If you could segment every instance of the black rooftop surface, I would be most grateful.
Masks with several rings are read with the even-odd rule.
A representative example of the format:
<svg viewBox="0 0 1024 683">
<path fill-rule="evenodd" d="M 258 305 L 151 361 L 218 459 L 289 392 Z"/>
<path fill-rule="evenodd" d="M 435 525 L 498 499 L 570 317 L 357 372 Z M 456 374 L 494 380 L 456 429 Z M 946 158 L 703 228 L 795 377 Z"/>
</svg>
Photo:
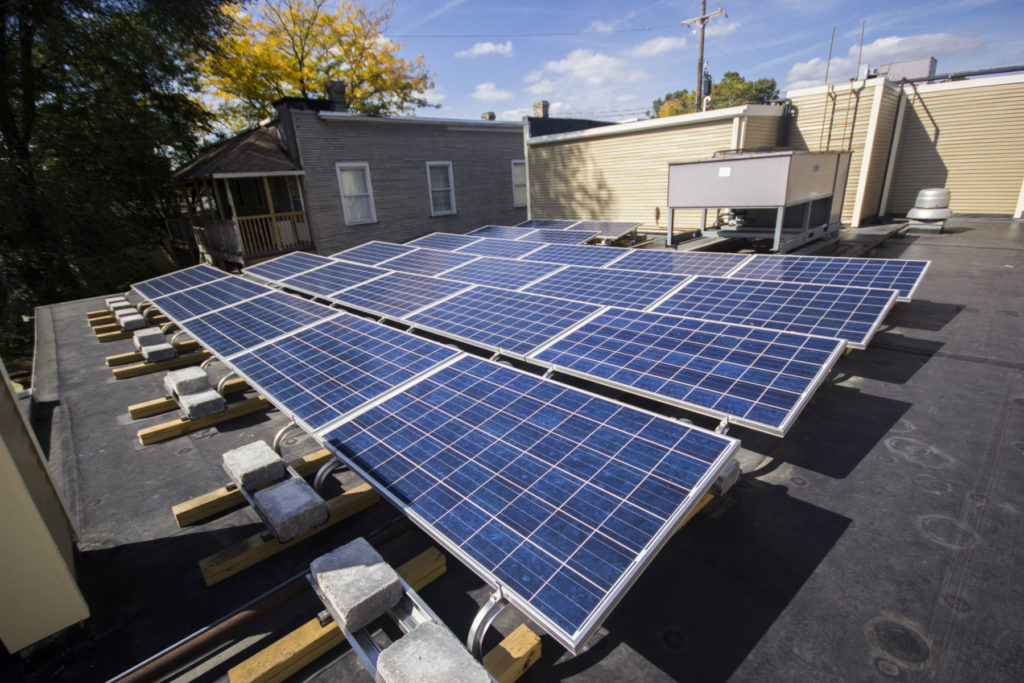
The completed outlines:
<svg viewBox="0 0 1024 683">
<path fill-rule="evenodd" d="M 276 121 L 244 132 L 206 148 L 196 157 L 173 173 L 176 181 L 183 181 L 210 177 L 215 174 L 230 173 L 264 173 L 301 170 L 301 166 L 287 155 L 280 143 Z"/>
<path fill-rule="evenodd" d="M 574 659 L 546 637 L 542 658 L 522 680 L 620 681 L 1024 680 L 1024 581 L 1024 354 L 1024 226 L 1018 221 L 971 219 L 951 222 L 948 234 L 892 237 L 873 253 L 881 257 L 933 260 L 913 303 L 898 303 L 870 347 L 840 359 L 833 374 L 783 440 L 743 430 L 729 431 L 742 440 L 743 477 L 731 491 L 677 534 L 624 598 L 588 650 Z M 78 578 L 94 616 L 28 658 L 0 658 L 0 680 L 105 680 L 295 574 L 319 554 L 382 525 L 397 515 L 383 503 L 307 543 L 211 588 L 204 587 L 196 564 L 200 558 L 261 529 L 254 513 L 246 508 L 182 531 L 175 526 L 169 507 L 224 484 L 219 453 L 256 438 L 270 439 L 285 420 L 276 412 L 245 418 L 150 447 L 139 447 L 135 431 L 171 416 L 129 421 L 126 406 L 162 395 L 159 374 L 115 382 L 103 358 L 129 349 L 130 341 L 98 344 L 84 314 L 103 305 L 99 298 L 38 309 L 36 422 L 56 482 L 79 530 Z M 460 638 L 490 590 L 449 556 L 447 573 L 420 593 Z M 231 648 L 205 663 L 201 680 L 224 679 L 227 668 L 315 615 L 319 608 L 311 593 L 249 631 L 267 634 L 243 652 Z M 340 647 L 299 675 L 324 680 L 358 677 L 358 663 Z M 426 537 L 413 531 L 383 548 L 386 559 L 398 564 L 428 545 Z M 507 635 L 520 621 L 508 609 L 495 625 Z M 308 439 L 296 439 L 287 452 L 298 455 L 314 448 Z"/>
</svg>

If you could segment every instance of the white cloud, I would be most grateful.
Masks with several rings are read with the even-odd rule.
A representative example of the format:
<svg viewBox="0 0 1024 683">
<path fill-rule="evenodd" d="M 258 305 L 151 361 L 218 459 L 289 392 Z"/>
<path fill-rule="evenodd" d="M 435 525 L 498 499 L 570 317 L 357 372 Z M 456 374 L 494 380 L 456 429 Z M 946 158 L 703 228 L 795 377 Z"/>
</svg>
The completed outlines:
<svg viewBox="0 0 1024 683">
<path fill-rule="evenodd" d="M 522 117 L 532 115 L 532 109 L 528 108 L 518 108 L 516 109 L 504 110 L 496 117 L 500 120 L 513 120 L 518 121 L 522 119 Z"/>
<path fill-rule="evenodd" d="M 631 82 L 638 82 L 647 78 L 647 74 L 641 71 L 627 69 L 625 60 L 586 49 L 576 49 L 560 60 L 553 60 L 546 63 L 543 70 L 564 81 L 579 82 L 592 87 L 615 85 Z"/>
<path fill-rule="evenodd" d="M 477 85 L 472 94 L 473 98 L 483 101 L 498 101 L 512 99 L 513 93 L 509 91 L 497 88 L 493 82 L 485 82 Z"/>
<path fill-rule="evenodd" d="M 718 37 L 730 35 L 740 27 L 739 22 L 731 21 L 723 21 L 713 20 L 707 25 L 706 32 L 706 36 L 711 37 Z"/>
<path fill-rule="evenodd" d="M 602 33 L 612 32 L 615 26 L 615 22 L 607 22 L 599 20 L 595 20 L 590 24 L 586 30 L 587 32 Z"/>
<path fill-rule="evenodd" d="M 624 51 L 627 56 L 638 58 L 645 58 L 654 57 L 674 51 L 683 49 L 687 43 L 685 36 L 661 36 L 646 41 Z"/>
<path fill-rule="evenodd" d="M 439 104 L 445 100 L 446 96 L 439 88 L 434 87 L 425 91 L 417 93 L 416 94 L 423 97 L 431 104 Z"/>
<path fill-rule="evenodd" d="M 494 54 L 510 57 L 514 55 L 512 41 L 509 40 L 503 43 L 485 42 L 480 42 L 476 43 L 469 49 L 456 52 L 455 56 L 459 58 L 484 56 Z"/>
<path fill-rule="evenodd" d="M 555 83 L 547 79 L 542 79 L 524 88 L 526 91 L 532 94 L 542 96 L 555 91 L 556 87 Z"/>
</svg>

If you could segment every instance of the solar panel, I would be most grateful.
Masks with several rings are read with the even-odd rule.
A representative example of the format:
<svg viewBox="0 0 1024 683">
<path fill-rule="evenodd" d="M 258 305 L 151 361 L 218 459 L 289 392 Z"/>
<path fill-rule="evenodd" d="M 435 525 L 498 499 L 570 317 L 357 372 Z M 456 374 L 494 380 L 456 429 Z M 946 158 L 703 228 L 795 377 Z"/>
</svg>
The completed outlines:
<svg viewBox="0 0 1024 683">
<path fill-rule="evenodd" d="M 407 245 L 419 247 L 453 251 L 459 248 L 479 241 L 480 238 L 468 235 L 444 233 L 435 232 L 406 243 Z"/>
<path fill-rule="evenodd" d="M 523 257 L 522 260 L 537 261 L 569 265 L 578 265 L 600 267 L 624 256 L 629 252 L 623 249 L 595 246 L 579 246 L 552 244 L 543 247 Z"/>
<path fill-rule="evenodd" d="M 643 223 L 641 222 L 623 222 L 601 221 L 580 221 L 568 228 L 570 230 L 584 230 L 597 232 L 602 239 L 615 240 L 633 232 Z"/>
<path fill-rule="evenodd" d="M 517 289 L 559 269 L 561 265 L 488 257 L 481 257 L 475 261 L 445 273 L 443 278 L 509 289 Z"/>
<path fill-rule="evenodd" d="M 372 241 L 331 255 L 332 258 L 370 265 L 375 265 L 399 255 L 414 251 L 415 247 L 379 241 Z"/>
<path fill-rule="evenodd" d="M 583 244 L 593 239 L 598 236 L 598 232 L 588 231 L 564 230 L 549 230 L 537 229 L 526 235 L 519 238 L 519 241 L 538 242 L 557 244 L 570 244 L 574 245 Z"/>
<path fill-rule="evenodd" d="M 427 308 L 409 317 L 407 321 L 419 328 L 509 355 L 522 356 L 600 310 L 600 306 L 487 287 L 474 287 Z"/>
<path fill-rule="evenodd" d="M 688 316 L 711 320 L 752 325 L 771 329 L 826 336 L 845 340 L 853 348 L 865 348 L 894 303 L 896 294 L 893 290 L 723 278 L 697 277 L 654 308 L 654 312 Z"/>
<path fill-rule="evenodd" d="M 898 301 L 910 301 L 930 262 L 921 260 L 913 260 L 837 257 L 756 255 L 729 275 L 743 278 L 792 282 L 810 282 L 818 284 L 848 285 L 866 287 L 892 289 L 898 291 Z"/>
<path fill-rule="evenodd" d="M 197 265 L 134 284 L 132 288 L 146 299 L 151 300 L 157 297 L 179 291 L 186 288 L 228 277 L 227 273 L 206 265 Z"/>
<path fill-rule="evenodd" d="M 341 290 L 386 274 L 390 272 L 381 268 L 343 261 L 328 259 L 328 265 L 281 280 L 281 285 L 315 296 L 326 297 Z"/>
<path fill-rule="evenodd" d="M 573 220 L 545 219 L 530 219 L 517 224 L 516 227 L 522 227 L 542 229 L 554 229 L 561 230 L 569 228 L 579 221 Z"/>
<path fill-rule="evenodd" d="M 272 292 L 272 288 L 235 276 L 227 277 L 156 298 L 151 301 L 157 308 L 173 320 L 181 322 L 210 311 L 260 295 Z"/>
<path fill-rule="evenodd" d="M 332 262 L 329 258 L 303 252 L 291 252 L 280 257 L 245 268 L 244 272 L 248 275 L 270 281 L 279 281 L 283 279 L 314 268 L 328 264 Z"/>
<path fill-rule="evenodd" d="M 331 299 L 346 306 L 374 315 L 400 319 L 417 310 L 471 286 L 465 283 L 405 273 L 396 272 L 351 288 L 333 295 Z"/>
<path fill-rule="evenodd" d="M 711 275 L 724 276 L 751 257 L 746 254 L 737 254 L 698 252 L 678 252 L 667 250 L 638 249 L 629 251 L 627 255 L 610 266 L 610 268 L 693 275 Z"/>
<path fill-rule="evenodd" d="M 469 232 L 468 234 L 473 236 L 499 238 L 516 240 L 535 231 L 531 228 L 513 227 L 509 226 L 487 225 Z"/>
<path fill-rule="evenodd" d="M 456 350 L 357 316 L 343 314 L 305 329 L 284 338 L 242 353 L 231 360 L 236 371 L 265 396 L 309 431 L 316 431 L 342 415 L 391 390 L 458 354 Z"/>
<path fill-rule="evenodd" d="M 282 292 L 274 291 L 269 294 L 202 315 L 187 322 L 181 323 L 181 327 L 202 345 L 222 358 L 227 357 L 305 326 L 338 314 L 337 310 Z"/>
<path fill-rule="evenodd" d="M 492 585 L 502 588 L 502 595 L 573 652 L 589 637 L 711 485 L 739 442 L 504 366 L 467 356 L 321 434 L 325 444 L 444 546 Z"/>
<path fill-rule="evenodd" d="M 485 256 L 512 258 L 523 256 L 544 248 L 540 243 L 520 242 L 506 239 L 490 238 L 482 238 L 477 242 L 459 249 L 458 252 Z"/>
<path fill-rule="evenodd" d="M 625 309 L 609 309 L 530 357 L 564 372 L 703 413 L 728 418 L 730 422 L 780 436 L 784 435 L 845 347 L 839 340 Z"/>
<path fill-rule="evenodd" d="M 668 274 L 613 270 L 580 266 L 570 266 L 524 289 L 524 291 L 591 303 L 634 308 L 645 308 L 676 287 L 686 281 L 685 277 Z"/>
<path fill-rule="evenodd" d="M 417 249 L 417 250 L 398 257 L 388 262 L 385 267 L 391 270 L 429 276 L 434 276 L 472 261 L 479 257 L 472 255 L 444 251 L 425 249 Z"/>
</svg>

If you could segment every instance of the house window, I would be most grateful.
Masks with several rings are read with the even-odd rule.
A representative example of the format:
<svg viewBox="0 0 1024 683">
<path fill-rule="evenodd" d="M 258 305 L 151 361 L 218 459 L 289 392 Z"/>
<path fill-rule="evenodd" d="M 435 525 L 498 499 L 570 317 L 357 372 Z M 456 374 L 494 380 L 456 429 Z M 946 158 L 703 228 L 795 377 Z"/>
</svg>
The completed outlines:
<svg viewBox="0 0 1024 683">
<path fill-rule="evenodd" d="M 513 207 L 525 207 L 527 204 L 527 189 L 526 162 L 523 160 L 513 160 L 512 165 L 513 195 Z"/>
<path fill-rule="evenodd" d="M 456 213 L 456 207 L 454 193 L 454 188 L 451 162 L 427 162 L 427 174 L 432 216 L 447 215 Z"/>
<path fill-rule="evenodd" d="M 356 163 L 337 163 L 336 166 L 341 193 L 344 218 L 347 225 L 373 223 L 377 221 L 368 164 L 364 162 Z"/>
</svg>

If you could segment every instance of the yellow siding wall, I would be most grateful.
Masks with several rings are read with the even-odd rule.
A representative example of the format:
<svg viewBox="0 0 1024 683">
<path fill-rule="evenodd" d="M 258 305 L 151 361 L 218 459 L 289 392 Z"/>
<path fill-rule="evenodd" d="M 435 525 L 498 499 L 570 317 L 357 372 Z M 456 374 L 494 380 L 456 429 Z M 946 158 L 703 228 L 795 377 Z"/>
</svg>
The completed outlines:
<svg viewBox="0 0 1024 683">
<path fill-rule="evenodd" d="M 898 86 L 887 81 L 882 90 L 878 108 L 876 125 L 873 138 L 872 151 L 862 197 L 860 215 L 862 219 L 880 215 L 880 203 L 891 146 L 900 93 Z"/>
<path fill-rule="evenodd" d="M 746 150 L 768 148 L 776 148 L 780 142 L 784 118 L 778 117 L 746 117 L 741 144 L 741 148 Z"/>
<path fill-rule="evenodd" d="M 992 84 L 978 85 L 983 79 L 940 85 L 906 86 L 907 101 L 888 204 L 889 213 L 902 215 L 912 208 L 919 189 L 944 186 L 951 191 L 951 209 L 956 213 L 982 213 L 1011 214 L 1015 209 L 1024 176 L 1024 78 L 1016 77 Z"/>
</svg>

